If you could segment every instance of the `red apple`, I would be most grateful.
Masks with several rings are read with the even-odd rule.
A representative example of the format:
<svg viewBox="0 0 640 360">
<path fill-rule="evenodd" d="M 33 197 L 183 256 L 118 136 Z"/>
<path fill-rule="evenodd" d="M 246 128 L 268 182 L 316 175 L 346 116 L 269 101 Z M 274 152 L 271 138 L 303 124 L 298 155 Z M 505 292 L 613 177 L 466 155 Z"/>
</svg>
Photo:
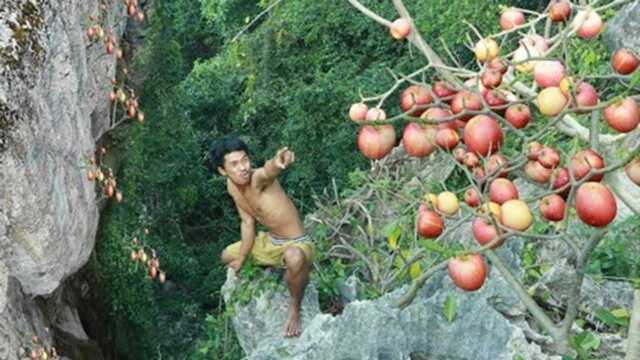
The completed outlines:
<svg viewBox="0 0 640 360">
<path fill-rule="evenodd" d="M 480 162 L 479 158 L 476 154 L 471 152 L 467 152 L 464 156 L 463 161 L 464 165 L 468 167 L 468 168 L 472 168 L 478 166 Z"/>
<path fill-rule="evenodd" d="M 444 223 L 441 217 L 435 211 L 431 210 L 424 210 L 419 213 L 417 221 L 417 231 L 420 236 L 426 238 L 437 238 L 442 232 L 444 228 Z"/>
<path fill-rule="evenodd" d="M 587 182 L 579 186 L 576 192 L 575 203 L 577 214 L 582 221 L 587 224 L 596 227 L 605 227 L 615 218 L 617 211 L 617 205 L 614 196 L 607 187 L 600 183 L 594 182 Z"/>
<path fill-rule="evenodd" d="M 524 168 L 524 171 L 529 178 L 534 181 L 540 183 L 547 183 L 550 179 L 552 174 L 552 170 L 544 167 L 537 161 L 530 160 L 532 161 L 528 161 Z"/>
<path fill-rule="evenodd" d="M 496 89 L 489 91 L 485 94 L 484 98 L 487 104 L 490 108 L 494 110 L 499 109 L 503 109 L 508 102 L 506 95 L 503 91 Z"/>
<path fill-rule="evenodd" d="M 579 11 L 574 19 L 573 24 L 573 29 L 577 36 L 583 39 L 592 39 L 598 36 L 603 27 L 603 23 L 600 15 L 596 12 L 590 9 Z"/>
<path fill-rule="evenodd" d="M 442 128 L 437 130 L 436 137 L 436 144 L 440 147 L 444 149 L 450 150 L 456 147 L 459 142 L 459 136 L 456 131 L 449 128 Z"/>
<path fill-rule="evenodd" d="M 374 159 L 379 159 L 385 156 L 390 150 L 388 146 L 388 142 L 383 136 L 379 129 L 371 125 L 365 125 L 359 131 L 357 144 L 359 149 L 367 158 Z M 393 129 L 392 125 L 390 129 Z"/>
<path fill-rule="evenodd" d="M 472 174 L 478 183 L 482 183 L 484 181 L 485 175 L 484 169 L 482 167 L 478 166 L 479 167 L 474 167 L 472 170 Z"/>
<path fill-rule="evenodd" d="M 134 16 L 136 14 L 137 10 L 135 5 L 131 3 L 128 7 L 128 15 L 130 16 Z"/>
<path fill-rule="evenodd" d="M 464 82 L 464 86 L 465 86 L 470 89 L 471 92 L 475 94 L 479 94 L 483 97 L 489 89 L 485 88 L 481 81 L 479 81 L 474 77 L 475 78 L 470 78 Z"/>
<path fill-rule="evenodd" d="M 367 121 L 386 120 L 386 113 L 383 109 L 379 108 L 375 107 L 377 108 L 370 108 L 367 112 L 366 119 Z"/>
<path fill-rule="evenodd" d="M 393 125 L 389 124 L 378 125 L 378 130 L 380 133 L 385 152 L 388 153 L 392 150 L 395 145 L 396 139 L 396 134 Z"/>
<path fill-rule="evenodd" d="M 634 98 L 628 96 L 628 98 L 614 103 L 605 108 L 603 114 L 608 124 L 617 131 L 625 133 L 634 130 L 640 122 L 640 111 L 638 110 L 638 106 Z"/>
<path fill-rule="evenodd" d="M 392 23 L 390 28 L 390 32 L 393 38 L 397 39 L 401 39 L 406 38 L 410 34 L 412 29 L 409 20 L 405 18 L 398 18 Z"/>
<path fill-rule="evenodd" d="M 455 158 L 457 162 L 462 163 L 463 163 L 465 155 L 467 153 L 465 149 L 461 147 L 459 147 L 453 150 L 454 159 Z"/>
<path fill-rule="evenodd" d="M 451 117 L 452 113 L 448 109 L 444 109 L 439 107 L 432 107 L 423 112 L 420 118 L 425 119 L 438 124 L 438 128 L 442 128 L 446 127 L 450 128 L 455 129 L 455 124 L 454 120 L 444 122 L 443 120 Z"/>
<path fill-rule="evenodd" d="M 472 255 L 450 258 L 448 265 L 448 274 L 456 286 L 466 291 L 473 291 L 481 288 L 487 276 L 487 266 L 480 254 L 473 254 Z"/>
<path fill-rule="evenodd" d="M 477 115 L 468 122 L 464 129 L 464 142 L 467 146 L 470 152 L 474 152 L 484 157 L 494 152 L 498 151 L 501 145 L 503 136 L 501 128 L 496 120 L 486 115 Z"/>
<path fill-rule="evenodd" d="M 105 187 L 104 191 L 105 195 L 109 198 L 111 198 L 113 196 L 115 188 L 110 184 L 109 184 Z"/>
<path fill-rule="evenodd" d="M 560 156 L 557 151 L 553 149 L 548 147 L 544 147 L 538 156 L 538 162 L 546 168 L 552 169 L 558 166 L 560 160 Z"/>
<path fill-rule="evenodd" d="M 625 166 L 625 172 L 631 181 L 637 185 L 640 186 L 640 158 L 636 158 L 630 162 Z"/>
<path fill-rule="evenodd" d="M 514 199 L 518 199 L 519 195 L 516 187 L 510 180 L 503 178 L 497 178 L 491 182 L 489 189 L 490 200 L 497 203 L 501 205 L 507 201 Z"/>
<path fill-rule="evenodd" d="M 564 218 L 565 208 L 565 203 L 564 199 L 560 196 L 556 194 L 552 194 L 542 198 L 539 205 L 541 214 L 548 220 L 553 221 L 559 221 Z"/>
<path fill-rule="evenodd" d="M 570 177 L 568 169 L 565 167 L 561 167 L 554 170 L 552 174 L 551 180 L 553 189 L 556 190 L 567 187 L 558 194 L 565 198 L 569 191 L 569 186 L 567 186 L 570 182 Z"/>
<path fill-rule="evenodd" d="M 523 45 L 530 49 L 535 49 L 540 55 L 544 55 L 547 51 L 549 47 L 547 39 L 540 35 L 536 34 L 528 34 L 523 37 L 522 42 Z"/>
<path fill-rule="evenodd" d="M 494 70 L 487 70 L 482 73 L 481 78 L 482 85 L 489 89 L 493 89 L 497 87 L 501 84 L 502 80 L 502 73 L 498 71 Z"/>
<path fill-rule="evenodd" d="M 561 81 L 565 76 L 565 68 L 563 64 L 558 61 L 554 60 L 552 61 L 540 61 L 535 65 L 534 72 L 534 78 L 536 82 L 539 86 L 544 88 L 549 87 L 558 87 Z"/>
<path fill-rule="evenodd" d="M 408 155 L 416 157 L 422 157 L 430 155 L 436 148 L 435 141 L 436 128 L 432 125 L 422 125 L 412 122 L 405 127 L 403 134 L 402 143 L 405 150 Z"/>
<path fill-rule="evenodd" d="M 537 160 L 543 148 L 544 148 L 542 144 L 538 143 L 540 142 L 532 142 L 527 145 L 527 153 L 528 159 L 533 160 Z"/>
<path fill-rule="evenodd" d="M 592 168 L 595 170 L 604 168 L 605 164 L 601 156 L 591 149 L 590 149 L 580 151 L 573 156 L 571 163 L 571 169 L 576 180 L 579 180 L 586 176 Z M 599 174 L 597 175 L 593 175 L 587 180 L 594 182 L 598 182 L 603 178 L 603 174 Z"/>
<path fill-rule="evenodd" d="M 486 163 L 486 168 L 488 176 L 493 176 L 497 171 L 501 172 L 496 176 L 500 177 L 504 177 L 508 176 L 508 161 L 503 155 L 499 154 L 492 154 L 488 159 Z"/>
<path fill-rule="evenodd" d="M 432 86 L 432 90 L 435 95 L 439 98 L 447 98 L 452 96 L 456 94 L 456 90 L 452 88 L 449 84 L 443 81 L 436 81 Z"/>
<path fill-rule="evenodd" d="M 530 110 L 528 106 L 524 104 L 516 104 L 508 107 L 506 111 L 505 116 L 506 121 L 518 129 L 524 128 L 527 125 L 531 118 L 531 114 Z"/>
<path fill-rule="evenodd" d="M 495 226 L 491 224 L 488 220 L 483 217 L 476 217 L 472 223 L 472 232 L 475 239 L 481 246 L 487 245 L 492 241 L 498 236 L 498 232 Z M 498 247 L 504 243 L 504 238 L 490 248 L 494 249 Z"/>
<path fill-rule="evenodd" d="M 508 69 L 508 65 L 505 62 L 505 61 L 499 58 L 495 58 L 488 62 L 487 65 L 487 69 L 500 72 L 502 74 L 506 73 Z"/>
<path fill-rule="evenodd" d="M 471 207 L 475 207 L 479 205 L 480 203 L 480 196 L 477 191 L 473 188 L 470 188 L 465 191 L 464 198 L 465 203 Z"/>
<path fill-rule="evenodd" d="M 640 64 L 640 59 L 632 52 L 630 50 L 625 48 L 621 48 L 614 51 L 611 62 L 613 68 L 618 74 L 627 75 L 635 71 Z"/>
<path fill-rule="evenodd" d="M 563 22 L 569 19 L 571 12 L 571 4 L 566 0 L 554 0 L 549 8 L 549 16 L 552 22 Z"/>
<path fill-rule="evenodd" d="M 451 109 L 454 114 L 458 114 L 466 110 L 473 111 L 477 111 L 481 110 L 483 106 L 480 98 L 476 95 L 463 90 L 457 93 L 453 98 L 451 104 Z M 474 116 L 471 114 L 467 114 L 459 118 L 465 121 L 469 119 Z"/>
<path fill-rule="evenodd" d="M 349 112 L 349 116 L 352 121 L 359 122 L 365 121 L 367 117 L 368 108 L 366 104 L 362 103 L 355 103 L 351 105 Z"/>
<path fill-rule="evenodd" d="M 415 116 L 420 116 L 425 110 L 424 108 L 418 109 L 414 108 L 424 106 L 430 104 L 433 100 L 432 96 L 429 90 L 423 86 L 419 85 L 411 85 L 403 91 L 400 97 L 400 105 L 403 112 L 408 112 L 413 109 L 416 109 L 409 113 Z"/>
<path fill-rule="evenodd" d="M 591 85 L 583 81 L 577 85 L 576 92 L 576 102 L 579 107 L 589 107 L 594 106 L 598 104 L 598 95 L 596 89 Z"/>
<path fill-rule="evenodd" d="M 508 30 L 521 25 L 524 24 L 525 20 L 524 14 L 521 11 L 514 8 L 509 8 L 502 12 L 500 19 L 500 25 L 503 30 Z"/>
</svg>

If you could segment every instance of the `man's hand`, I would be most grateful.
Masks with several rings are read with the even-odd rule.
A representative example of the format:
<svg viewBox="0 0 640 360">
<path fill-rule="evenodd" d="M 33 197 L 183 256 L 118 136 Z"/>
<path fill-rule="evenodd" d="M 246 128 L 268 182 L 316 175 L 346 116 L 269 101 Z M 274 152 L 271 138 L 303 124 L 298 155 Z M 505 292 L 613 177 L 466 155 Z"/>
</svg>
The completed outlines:
<svg viewBox="0 0 640 360">
<path fill-rule="evenodd" d="M 288 147 L 285 147 L 278 150 L 275 157 L 274 156 L 275 164 L 275 165 L 281 169 L 284 169 L 294 162 L 295 158 L 295 156 L 293 152 L 289 150 L 288 151 Z"/>
<path fill-rule="evenodd" d="M 240 259 L 237 259 L 232 261 L 227 265 L 231 268 L 238 274 L 240 269 L 243 264 L 244 260 Z"/>
</svg>

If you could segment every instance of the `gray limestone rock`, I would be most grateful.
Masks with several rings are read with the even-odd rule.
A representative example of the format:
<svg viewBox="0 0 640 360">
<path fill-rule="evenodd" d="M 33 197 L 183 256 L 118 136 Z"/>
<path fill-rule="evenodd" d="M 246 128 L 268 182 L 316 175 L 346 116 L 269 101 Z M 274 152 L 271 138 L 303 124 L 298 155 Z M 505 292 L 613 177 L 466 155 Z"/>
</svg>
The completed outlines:
<svg viewBox="0 0 640 360">
<path fill-rule="evenodd" d="M 613 310 L 611 309 L 622 308 L 631 309 L 633 301 L 633 293 L 634 289 L 631 284 L 624 282 L 616 282 L 610 281 L 596 282 L 591 277 L 586 276 L 583 283 L 581 293 L 581 302 L 585 309 L 592 311 L 600 309 Z M 549 271 L 545 272 L 540 280 L 539 285 L 549 291 L 558 303 L 566 304 L 571 288 L 572 281 L 575 274 L 575 269 L 567 264 L 566 259 L 558 259 L 554 264 Z"/>
<path fill-rule="evenodd" d="M 48 297 L 61 286 L 62 281 L 85 264 L 93 248 L 99 215 L 94 184 L 86 180 L 84 166 L 95 149 L 95 139 L 109 126 L 107 94 L 111 87 L 109 80 L 115 72 L 115 58 L 106 55 L 100 43 L 88 44 L 85 33 L 89 14 L 97 14 L 100 2 L 96 0 L 3 0 L 0 9 L 0 185 L 0 299 L 0 359 L 16 359 L 24 342 L 34 332 L 41 332 L 45 325 L 44 316 L 29 316 L 39 308 L 31 299 L 40 296 Z M 106 27 L 113 27 L 116 35 L 122 32 L 124 23 L 115 21 L 122 18 L 124 7 L 119 3 L 110 3 L 106 16 Z M 82 326 L 73 309 L 65 309 L 61 303 L 59 310 L 65 314 L 63 328 L 78 336 L 83 336 Z"/>
<path fill-rule="evenodd" d="M 362 359 L 427 359 L 457 360 L 468 359 L 515 359 L 518 355 L 525 359 L 560 359 L 544 354 L 538 345 L 528 342 L 524 334 L 531 329 L 518 327 L 503 315 L 510 310 L 510 317 L 523 319 L 523 314 L 519 301 L 497 272 L 492 271 L 487 281 L 479 291 L 468 293 L 458 290 L 444 272 L 435 275 L 419 293 L 414 302 L 402 311 L 395 307 L 400 296 L 407 290 L 405 286 L 374 300 L 355 301 L 346 305 L 342 314 L 335 316 L 319 313 L 316 300 L 308 298 L 317 295 L 312 286 L 305 297 L 303 331 L 300 339 L 285 339 L 280 335 L 288 297 L 284 288 L 273 292 L 269 290 L 255 297 L 246 305 L 235 305 L 234 327 L 248 358 L 257 360 L 276 359 L 321 359 L 325 360 Z M 455 299 L 457 306 L 456 318 L 450 323 L 443 314 L 443 303 L 449 297 Z M 231 273 L 224 287 L 226 295 L 236 284 L 236 278 Z"/>
<path fill-rule="evenodd" d="M 622 8 L 607 24 L 607 28 L 604 34 L 604 38 L 608 46 L 611 51 L 623 47 L 632 49 L 636 51 L 640 51 L 640 1 L 636 0 Z"/>
</svg>

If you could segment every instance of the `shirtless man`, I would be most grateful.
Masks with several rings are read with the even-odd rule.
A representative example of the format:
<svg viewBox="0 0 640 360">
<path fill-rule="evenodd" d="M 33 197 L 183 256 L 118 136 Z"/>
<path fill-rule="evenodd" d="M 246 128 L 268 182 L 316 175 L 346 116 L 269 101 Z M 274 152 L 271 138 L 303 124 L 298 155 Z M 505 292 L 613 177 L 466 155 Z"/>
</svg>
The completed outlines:
<svg viewBox="0 0 640 360">
<path fill-rule="evenodd" d="M 246 145 L 237 137 L 225 137 L 214 146 L 211 152 L 213 162 L 220 174 L 227 178 L 227 189 L 234 201 L 241 220 L 241 240 L 226 247 L 222 254 L 222 261 L 237 272 L 249 255 L 259 264 L 269 266 L 278 266 L 287 267 L 284 279 L 289 289 L 291 297 L 287 319 L 284 325 L 284 337 L 299 336 L 301 331 L 300 318 L 301 301 L 308 281 L 311 262 L 313 254 L 313 245 L 304 231 L 298 210 L 286 194 L 276 178 L 285 169 L 294 162 L 294 153 L 285 147 L 277 151 L 276 155 L 265 163 L 264 167 L 252 169 Z M 260 232 L 256 235 L 256 220 L 269 229 L 269 232 Z"/>
</svg>

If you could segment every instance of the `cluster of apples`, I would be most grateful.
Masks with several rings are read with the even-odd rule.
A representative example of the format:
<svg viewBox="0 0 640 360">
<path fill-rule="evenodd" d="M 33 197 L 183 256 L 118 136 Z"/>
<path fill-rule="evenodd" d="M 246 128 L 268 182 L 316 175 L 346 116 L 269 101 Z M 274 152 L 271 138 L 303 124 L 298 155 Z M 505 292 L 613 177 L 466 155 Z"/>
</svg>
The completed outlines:
<svg viewBox="0 0 640 360">
<path fill-rule="evenodd" d="M 145 120 L 145 116 L 144 112 L 140 111 L 140 106 L 138 100 L 138 98 L 135 94 L 134 90 L 130 89 L 126 92 L 119 88 L 114 90 L 109 93 L 109 100 L 112 104 L 116 102 L 121 104 L 128 117 L 132 119 L 136 119 L 139 123 L 143 124 Z M 117 85 L 117 81 L 113 78 L 112 83 L 115 87 Z"/>
<path fill-rule="evenodd" d="M 483 114 L 473 115 L 473 111 L 482 110 L 482 102 L 476 94 L 465 90 L 456 92 L 444 82 L 438 81 L 428 90 L 426 85 L 412 85 L 406 88 L 400 96 L 401 110 L 406 114 L 423 121 L 410 121 L 403 130 L 402 143 L 407 154 L 417 157 L 426 157 L 437 149 L 452 150 L 463 140 L 470 150 L 484 156 L 500 147 L 503 137 L 502 129 L 494 117 Z M 365 103 L 355 103 L 350 107 L 349 116 L 353 121 L 363 124 L 358 135 L 358 147 L 365 156 L 371 159 L 379 159 L 386 156 L 393 148 L 397 139 L 393 125 L 379 122 L 386 120 L 386 112 L 379 107 L 369 109 Z M 512 111 L 514 117 L 521 117 L 513 121 L 520 121 L 525 108 L 519 108 Z M 437 105 L 433 104 L 435 98 Z"/>
<path fill-rule="evenodd" d="M 50 359 L 55 360 L 60 358 L 55 347 L 51 347 L 47 348 L 44 344 L 41 343 L 37 335 L 33 334 L 31 338 L 31 346 L 20 350 L 24 352 L 22 355 L 27 355 L 32 360 L 46 360 Z M 48 327 L 45 327 L 45 332 L 49 332 Z"/>
<path fill-rule="evenodd" d="M 114 54 L 119 61 L 124 57 L 123 49 L 119 46 L 117 37 L 113 34 L 113 30 L 109 29 L 106 35 L 103 28 L 100 24 L 96 23 L 97 18 L 94 14 L 88 17 L 92 23 L 86 31 L 87 36 L 90 41 L 99 41 L 103 39 L 106 53 L 110 55 Z M 139 111 L 139 106 L 137 98 L 132 90 L 125 91 L 117 87 L 117 81 L 114 77 L 111 81 L 114 90 L 109 93 L 109 101 L 112 103 L 118 102 L 123 105 L 123 109 L 129 118 L 134 119 L 141 123 L 144 123 L 145 116 L 143 112 Z M 145 19 L 144 12 L 138 6 L 138 0 L 124 0 L 124 4 L 127 9 L 127 14 L 141 22 Z M 126 76 L 128 72 L 127 68 L 123 68 L 122 73 Z M 106 7 L 103 3 L 100 9 L 106 13 Z"/>
<path fill-rule="evenodd" d="M 117 190 L 117 182 L 110 167 L 106 169 L 106 176 L 102 169 L 102 166 L 96 161 L 96 157 L 92 155 L 88 160 L 89 166 L 86 174 L 88 181 L 95 181 L 98 185 L 103 187 L 103 193 L 107 198 L 111 198 L 115 196 L 116 202 L 123 202 L 123 193 L 119 190 Z M 100 152 L 101 156 L 106 155 L 107 151 L 105 147 L 101 147 Z"/>
<path fill-rule="evenodd" d="M 520 199 L 518 189 L 508 177 L 510 172 L 521 170 L 532 181 L 549 186 L 550 193 L 539 200 L 538 208 L 542 217 L 549 221 L 562 221 L 565 217 L 569 206 L 574 206 L 578 217 L 592 227 L 605 227 L 615 218 L 617 210 L 615 198 L 606 185 L 600 183 L 605 167 L 603 158 L 594 149 L 582 149 L 567 160 L 565 165 L 557 149 L 535 142 L 526 145 L 523 164 L 509 168 L 509 161 L 499 152 L 505 136 L 502 128 L 525 129 L 533 120 L 532 109 L 511 92 L 511 85 L 502 82 L 509 71 L 531 73 L 537 94 L 532 102 L 543 117 L 557 117 L 567 113 L 584 114 L 601 107 L 604 120 L 615 132 L 628 133 L 640 125 L 640 114 L 635 96 L 612 99 L 601 105 L 597 89 L 590 83 L 571 74 L 561 60 L 549 56 L 559 37 L 548 38 L 531 32 L 521 37 L 516 50 L 503 57 L 497 37 L 530 27 L 522 10 L 508 7 L 500 16 L 501 33 L 496 36 L 480 39 L 473 48 L 480 70 L 477 75 L 456 86 L 439 79 L 430 84 L 414 82 L 401 92 L 399 101 L 402 114 L 389 120 L 381 103 L 370 109 L 365 102 L 354 103 L 349 110 L 349 119 L 361 125 L 357 138 L 357 145 L 362 154 L 371 159 L 381 159 L 395 147 L 396 133 L 390 122 L 396 118 L 407 119 L 401 141 L 406 154 L 415 157 L 426 157 L 438 150 L 452 152 L 456 160 L 472 174 L 475 184 L 464 193 L 464 200 L 477 214 L 471 225 L 474 237 L 481 246 L 499 247 L 510 231 L 527 231 L 534 219 L 528 204 Z M 571 1 L 553 0 L 548 8 L 547 18 L 553 23 L 570 23 L 566 31 L 582 39 L 594 39 L 602 31 L 604 24 L 598 12 L 588 7 L 582 7 L 574 15 Z M 419 209 L 416 225 L 419 236 L 432 239 L 441 235 L 445 226 L 444 217 L 455 214 L 459 207 L 455 193 L 428 194 Z M 487 268 L 481 254 L 474 254 L 450 259 L 449 273 L 456 284 L 467 291 L 482 287 Z M 611 59 L 612 76 L 628 80 L 640 63 L 638 56 L 628 49 L 619 49 L 613 52 Z M 390 30 L 393 39 L 409 38 L 413 30 L 410 19 L 400 18 L 391 23 Z M 640 159 L 634 159 L 625 168 L 628 177 L 640 186 Z M 571 205 L 566 202 L 572 190 L 574 195 Z"/>
<path fill-rule="evenodd" d="M 547 116 L 557 116 L 569 105 L 575 112 L 581 113 L 599 103 L 598 92 L 592 85 L 583 80 L 576 80 L 566 74 L 565 67 L 560 61 L 552 59 L 525 61 L 529 58 L 544 57 L 549 49 L 548 40 L 539 35 L 531 34 L 522 38 L 519 48 L 514 52 L 512 60 L 516 69 L 522 72 L 533 72 L 536 85 L 542 89 L 537 95 L 536 103 L 541 113 Z M 640 114 L 636 100 L 632 96 L 611 102 L 604 110 L 604 118 L 611 127 L 617 131 L 624 133 L 634 130 L 640 122 Z M 596 38 L 604 26 L 601 16 L 593 9 L 585 9 L 578 12 L 572 21 L 572 29 L 578 37 L 585 39 Z M 626 76 L 632 74 L 640 64 L 638 56 L 628 49 L 621 48 L 614 51 L 611 58 L 611 66 L 615 73 Z M 479 41 L 475 48 L 476 57 L 481 63 L 498 60 L 499 47 L 495 39 L 487 38 Z M 509 8 L 501 14 L 500 23 L 503 30 L 513 30 L 525 24 L 525 16 L 519 9 Z M 552 2 L 549 8 L 549 18 L 554 22 L 563 22 L 570 19 L 572 11 L 571 3 L 564 0 Z M 499 85 L 499 78 L 493 74 L 491 62 L 483 74 L 483 86 L 488 87 Z"/>
<path fill-rule="evenodd" d="M 127 15 L 130 17 L 134 18 L 140 22 L 143 22 L 145 19 L 145 15 L 143 11 L 138 7 L 138 0 L 124 0 L 124 4 L 127 8 Z"/>
<path fill-rule="evenodd" d="M 145 250 L 146 246 L 142 244 L 138 238 L 134 236 L 131 242 L 133 248 L 130 254 L 130 260 L 133 262 L 140 262 L 147 269 L 146 271 L 151 281 L 157 278 L 162 285 L 166 280 L 166 273 L 160 269 L 160 262 L 155 250 L 150 248 L 150 257 Z M 145 227 L 144 232 L 145 236 L 149 234 L 149 230 Z"/>
</svg>

